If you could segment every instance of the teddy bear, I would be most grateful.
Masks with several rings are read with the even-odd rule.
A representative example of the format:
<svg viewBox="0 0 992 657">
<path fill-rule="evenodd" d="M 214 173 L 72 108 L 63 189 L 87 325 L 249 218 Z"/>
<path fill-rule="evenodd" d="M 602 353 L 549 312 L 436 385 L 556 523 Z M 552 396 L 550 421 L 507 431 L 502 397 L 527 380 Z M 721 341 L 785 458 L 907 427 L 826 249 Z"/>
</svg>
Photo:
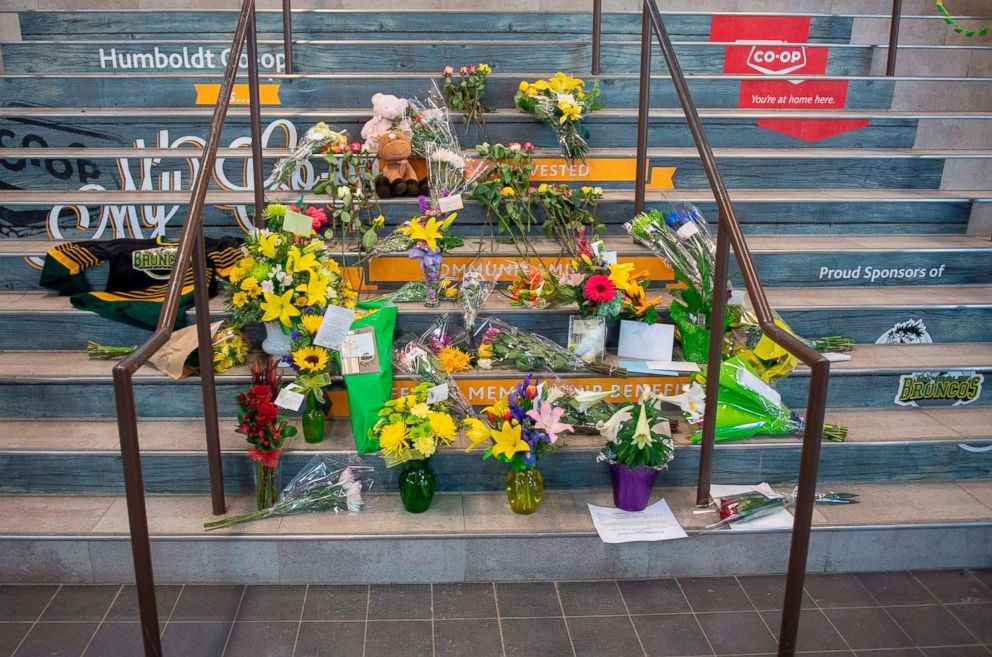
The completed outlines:
<svg viewBox="0 0 992 657">
<path fill-rule="evenodd" d="M 421 192 L 421 184 L 418 180 L 416 172 L 409 160 L 412 153 L 411 138 L 399 130 L 391 130 L 379 136 L 377 149 L 380 173 L 375 180 L 376 192 L 380 198 L 390 198 L 396 196 L 418 196 Z"/>
<path fill-rule="evenodd" d="M 366 147 L 371 151 L 375 151 L 377 147 L 377 140 L 383 134 L 391 130 L 395 119 L 403 116 L 409 106 L 409 102 L 403 98 L 387 94 L 377 93 L 372 96 L 373 117 L 365 123 L 361 131 L 361 135 L 365 142 Z"/>
</svg>

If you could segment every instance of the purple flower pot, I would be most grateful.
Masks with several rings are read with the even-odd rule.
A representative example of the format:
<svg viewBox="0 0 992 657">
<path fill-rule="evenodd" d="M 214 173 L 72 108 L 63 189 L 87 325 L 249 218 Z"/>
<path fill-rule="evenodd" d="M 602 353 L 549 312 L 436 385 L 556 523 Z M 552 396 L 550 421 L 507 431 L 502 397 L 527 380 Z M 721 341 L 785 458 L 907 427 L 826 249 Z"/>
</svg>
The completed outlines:
<svg viewBox="0 0 992 657">
<path fill-rule="evenodd" d="M 658 469 L 646 466 L 640 466 L 633 468 L 617 463 L 609 463 L 613 490 L 614 503 L 617 508 L 627 511 L 642 511 L 647 505 L 650 499 L 653 486 L 660 471 Z"/>
</svg>

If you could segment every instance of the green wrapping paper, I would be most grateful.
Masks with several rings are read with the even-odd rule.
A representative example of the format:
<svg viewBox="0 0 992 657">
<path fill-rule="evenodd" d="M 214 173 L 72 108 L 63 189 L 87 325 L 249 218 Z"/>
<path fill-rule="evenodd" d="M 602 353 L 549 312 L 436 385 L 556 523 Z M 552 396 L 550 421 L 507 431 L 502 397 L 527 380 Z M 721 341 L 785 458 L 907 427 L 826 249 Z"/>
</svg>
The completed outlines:
<svg viewBox="0 0 992 657">
<path fill-rule="evenodd" d="M 739 355 L 723 362 L 720 369 L 715 438 L 716 443 L 752 437 L 758 435 L 788 435 L 801 433 L 806 425 L 802 417 L 785 406 L 778 393 L 761 379 Z M 833 441 L 844 441 L 848 428 L 829 424 L 824 426 L 823 437 Z M 701 430 L 689 439 L 696 444 L 701 440 Z"/>
<path fill-rule="evenodd" d="M 393 380 L 392 357 L 392 345 L 398 309 L 387 300 L 357 302 L 357 309 L 364 310 L 379 309 L 374 313 L 352 323 L 352 330 L 367 327 L 373 327 L 380 369 L 376 372 L 343 376 L 347 391 L 351 423 L 357 451 L 362 454 L 379 451 L 378 440 L 369 438 L 369 430 L 377 420 L 379 411 L 391 397 Z M 340 365 L 340 354 L 335 351 L 335 357 Z"/>
</svg>

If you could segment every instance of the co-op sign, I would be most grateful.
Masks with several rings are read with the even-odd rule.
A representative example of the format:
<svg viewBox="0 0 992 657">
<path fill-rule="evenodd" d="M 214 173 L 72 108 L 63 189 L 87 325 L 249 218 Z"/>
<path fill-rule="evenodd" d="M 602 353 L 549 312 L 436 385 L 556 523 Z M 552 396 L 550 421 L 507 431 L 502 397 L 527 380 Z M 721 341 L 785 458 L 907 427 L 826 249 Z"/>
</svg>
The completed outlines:
<svg viewBox="0 0 992 657">
<path fill-rule="evenodd" d="M 194 48 L 186 46 L 174 49 L 156 47 L 150 48 L 99 48 L 98 56 L 101 69 L 123 70 L 203 70 L 226 68 L 231 51 L 230 47 L 215 49 L 201 46 Z M 285 70 L 285 57 L 283 53 L 263 53 L 259 55 L 259 69 L 280 72 Z M 247 68 L 248 58 L 246 53 L 242 53 L 239 62 L 240 68 Z"/>
<path fill-rule="evenodd" d="M 749 67 L 763 74 L 770 75 L 787 75 L 803 68 L 807 65 L 806 47 L 802 46 L 791 45 L 775 46 L 765 44 L 752 46 L 746 61 Z"/>
</svg>

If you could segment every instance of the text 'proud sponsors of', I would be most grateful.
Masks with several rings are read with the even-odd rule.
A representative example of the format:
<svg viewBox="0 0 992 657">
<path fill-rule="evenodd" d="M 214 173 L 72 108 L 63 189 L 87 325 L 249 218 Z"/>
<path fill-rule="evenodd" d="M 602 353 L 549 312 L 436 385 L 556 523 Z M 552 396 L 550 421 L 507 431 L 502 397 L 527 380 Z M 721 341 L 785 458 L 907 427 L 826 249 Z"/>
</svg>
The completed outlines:
<svg viewBox="0 0 992 657">
<path fill-rule="evenodd" d="M 936 279 L 944 276 L 946 265 L 941 265 L 937 267 L 903 268 L 883 268 L 860 265 L 854 268 L 831 268 L 823 265 L 819 271 L 819 280 L 858 280 L 872 283 L 885 280 L 911 280 Z"/>
<path fill-rule="evenodd" d="M 226 68 L 230 54 L 230 47 L 217 49 L 201 46 L 194 48 L 184 46 L 175 50 L 155 46 L 151 49 L 143 48 L 98 48 L 99 68 L 113 70 L 212 70 Z M 259 57 L 259 69 L 268 71 L 285 72 L 285 58 L 283 53 L 261 53 Z M 239 67 L 246 70 L 248 63 L 247 53 L 241 53 Z"/>
</svg>

